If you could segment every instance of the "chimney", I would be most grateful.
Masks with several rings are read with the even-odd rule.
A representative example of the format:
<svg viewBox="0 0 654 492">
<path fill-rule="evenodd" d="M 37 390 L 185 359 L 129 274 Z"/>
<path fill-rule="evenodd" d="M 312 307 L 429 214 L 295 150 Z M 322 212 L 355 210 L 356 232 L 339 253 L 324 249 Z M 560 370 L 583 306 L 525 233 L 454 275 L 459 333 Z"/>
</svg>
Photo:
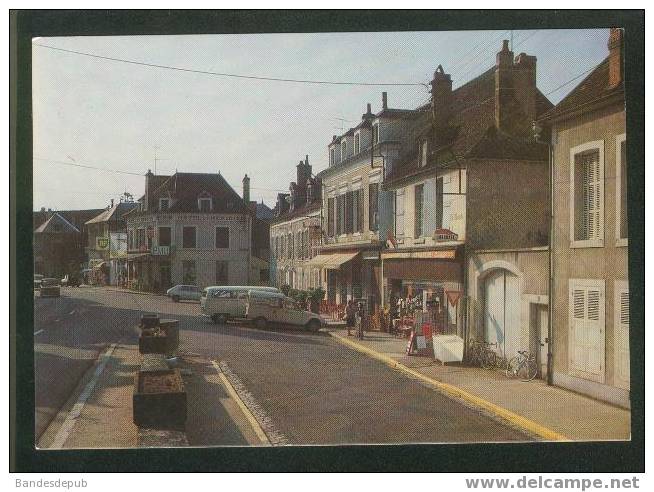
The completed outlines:
<svg viewBox="0 0 654 492">
<path fill-rule="evenodd" d="M 521 132 L 531 131 L 532 125 L 537 116 L 536 111 L 536 97 L 537 93 L 536 82 L 536 77 L 537 57 L 521 53 L 514 59 L 513 74 L 513 79 L 514 95 L 524 115 L 525 120 L 521 122 Z"/>
<path fill-rule="evenodd" d="M 511 122 L 511 102 L 514 90 L 512 73 L 513 67 L 513 52 L 509 50 L 509 44 L 508 40 L 503 40 L 502 50 L 496 54 L 495 85 L 495 126 L 499 129 L 506 130 Z"/>
<path fill-rule="evenodd" d="M 623 30 L 620 28 L 611 28 L 608 41 L 609 57 L 609 87 L 613 88 L 619 85 L 623 80 Z"/>
<path fill-rule="evenodd" d="M 246 204 L 250 204 L 250 179 L 246 173 L 242 181 L 242 193 L 243 199 Z"/>
<path fill-rule="evenodd" d="M 152 177 L 154 176 L 150 169 L 149 168 L 147 172 L 145 175 L 145 195 L 143 203 L 143 211 L 147 211 L 148 209 L 149 203 L 150 189 L 153 184 L 153 183 Z"/>
<path fill-rule="evenodd" d="M 110 208 L 113 208 L 114 204 L 114 200 L 113 197 L 110 201 Z"/>
<path fill-rule="evenodd" d="M 288 210 L 288 204 L 287 199 L 288 195 L 284 193 L 278 193 L 277 198 L 277 214 L 278 216 L 283 214 L 284 213 Z"/>
<path fill-rule="evenodd" d="M 388 105 L 386 104 L 388 103 L 387 92 L 382 92 L 382 108 L 383 110 L 387 109 Z"/>
<path fill-rule="evenodd" d="M 450 74 L 445 73 L 442 65 L 438 65 L 431 83 L 432 107 L 432 117 L 436 130 L 444 128 L 448 125 L 451 114 L 452 98 L 452 82 Z"/>
</svg>

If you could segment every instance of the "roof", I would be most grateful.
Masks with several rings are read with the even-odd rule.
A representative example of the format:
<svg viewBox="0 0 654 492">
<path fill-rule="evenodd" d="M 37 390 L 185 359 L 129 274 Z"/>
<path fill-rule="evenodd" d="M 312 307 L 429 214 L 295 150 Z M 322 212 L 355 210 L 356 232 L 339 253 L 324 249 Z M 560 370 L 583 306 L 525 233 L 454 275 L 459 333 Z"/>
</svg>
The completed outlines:
<svg viewBox="0 0 654 492">
<path fill-rule="evenodd" d="M 540 120 L 553 120 L 570 114 L 581 108 L 588 109 L 588 107 L 602 102 L 615 96 L 624 99 L 624 82 L 614 87 L 609 87 L 609 57 L 607 57 L 580 83 L 564 98 L 555 106 L 541 116 Z"/>
<path fill-rule="evenodd" d="M 124 214 L 130 211 L 134 208 L 138 206 L 138 203 L 130 202 L 120 202 L 102 212 L 95 217 L 84 223 L 87 224 L 101 223 L 113 220 L 120 220 Z"/>
<path fill-rule="evenodd" d="M 495 66 L 452 92 L 452 115 L 445 129 L 435 130 L 430 109 L 430 103 L 421 106 L 422 116 L 415 119 L 397 164 L 385 180 L 385 184 L 393 184 L 403 180 L 432 172 L 435 168 L 466 158 L 474 158 L 527 159 L 536 155 L 541 156 L 542 145 L 518 136 L 511 137 L 508 133 L 496 131 L 495 116 Z M 430 144 L 430 154 L 427 166 L 417 167 L 418 151 L 418 142 L 422 139 L 428 140 Z M 536 99 L 536 111 L 538 116 L 553 106 L 537 88 Z M 525 129 L 516 127 L 511 133 L 520 134 Z M 519 117 L 514 119 L 524 127 L 524 123 Z M 508 149 L 503 149 L 503 145 L 509 145 Z M 516 107 L 511 110 L 521 110 Z"/>
<path fill-rule="evenodd" d="M 55 213 L 35 230 L 34 233 L 80 233 L 80 230 L 60 214 L 55 212 Z"/>
<path fill-rule="evenodd" d="M 282 214 L 275 217 L 271 222 L 274 224 L 276 224 L 290 220 L 300 217 L 306 216 L 321 209 L 321 201 L 318 197 L 309 204 L 303 205 L 302 207 L 296 208 L 292 211 L 287 211 Z"/>
<path fill-rule="evenodd" d="M 176 172 L 175 174 L 165 179 L 161 185 L 155 188 L 148 198 L 148 211 L 131 213 L 147 213 L 158 209 L 159 198 L 173 198 L 172 202 L 166 212 L 184 212 L 203 213 L 198 210 L 198 198 L 202 197 L 213 198 L 213 208 L 209 213 L 252 213 L 243 200 L 219 173 L 196 173 Z"/>
<path fill-rule="evenodd" d="M 274 213 L 272 209 L 268 206 L 262 202 L 256 204 L 256 215 L 257 219 L 264 220 L 269 220 L 274 217 Z"/>
</svg>

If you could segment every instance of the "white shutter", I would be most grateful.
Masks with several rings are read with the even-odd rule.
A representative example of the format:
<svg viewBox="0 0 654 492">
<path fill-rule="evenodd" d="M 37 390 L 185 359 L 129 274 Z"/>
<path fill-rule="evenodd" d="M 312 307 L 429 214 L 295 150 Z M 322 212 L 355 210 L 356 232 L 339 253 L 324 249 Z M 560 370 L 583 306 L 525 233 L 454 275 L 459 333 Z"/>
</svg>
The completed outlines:
<svg viewBox="0 0 654 492">
<path fill-rule="evenodd" d="M 584 239 L 598 239 L 602 237 L 602 217 L 603 203 L 599 151 L 593 151 L 579 155 L 581 161 L 583 182 L 582 181 L 583 211 L 583 229 Z"/>
<path fill-rule="evenodd" d="M 615 281 L 614 311 L 614 363 L 615 385 L 628 390 L 630 386 L 629 331 L 629 292 L 628 283 L 624 281 Z"/>
<path fill-rule="evenodd" d="M 579 280 L 575 282 L 571 279 L 570 284 L 570 371 L 581 377 L 600 382 L 604 380 L 604 360 L 605 356 L 604 337 L 604 287 L 602 281 Z"/>
</svg>

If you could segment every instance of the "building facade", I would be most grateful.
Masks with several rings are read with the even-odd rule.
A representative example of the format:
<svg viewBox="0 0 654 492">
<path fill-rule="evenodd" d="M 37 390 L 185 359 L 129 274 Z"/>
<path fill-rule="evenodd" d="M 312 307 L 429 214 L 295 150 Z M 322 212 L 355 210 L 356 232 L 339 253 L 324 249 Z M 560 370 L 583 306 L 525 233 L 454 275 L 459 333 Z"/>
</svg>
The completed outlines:
<svg viewBox="0 0 654 492">
<path fill-rule="evenodd" d="M 145 290 L 162 291 L 175 284 L 189 284 L 204 287 L 212 285 L 247 285 L 261 283 L 261 265 L 267 267 L 268 258 L 254 257 L 253 251 L 267 251 L 267 243 L 260 248 L 253 246 L 253 224 L 256 220 L 256 211 L 250 205 L 248 196 L 245 200 L 234 191 L 220 174 L 196 173 L 177 173 L 168 177 L 155 176 L 149 171 L 146 175 L 145 195 L 140 199 L 140 206 L 125 215 L 128 237 L 128 277 L 132 287 Z"/>
<path fill-rule="evenodd" d="M 310 262 L 317 254 L 321 239 L 320 235 L 322 214 L 321 205 L 322 185 L 320 179 L 312 177 L 312 169 L 307 157 L 297 165 L 297 181 L 290 184 L 290 194 L 278 194 L 278 202 L 274 210 L 275 215 L 271 223 L 270 234 L 270 241 L 272 280 L 277 287 L 287 285 L 294 289 L 307 290 L 321 287 L 319 268 L 310 266 Z"/>
<path fill-rule="evenodd" d="M 630 371 L 629 350 L 628 218 L 627 169 L 625 103 L 623 75 L 623 32 L 612 28 L 608 44 L 609 55 L 574 90 L 543 118 L 552 128 L 554 188 L 553 193 L 553 339 L 554 383 L 625 407 L 629 406 Z"/>
<path fill-rule="evenodd" d="M 70 222 L 62 215 L 54 211 L 33 233 L 34 243 L 34 273 L 61 279 L 64 275 L 78 271 L 83 261 L 83 249 L 81 245 L 82 237 L 80 229 Z"/>
</svg>

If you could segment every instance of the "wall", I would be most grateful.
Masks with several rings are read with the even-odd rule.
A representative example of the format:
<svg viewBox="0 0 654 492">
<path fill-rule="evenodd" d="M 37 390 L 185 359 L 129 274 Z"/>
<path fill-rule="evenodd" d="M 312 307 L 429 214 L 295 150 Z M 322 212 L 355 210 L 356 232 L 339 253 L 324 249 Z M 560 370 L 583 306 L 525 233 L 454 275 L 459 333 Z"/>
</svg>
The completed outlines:
<svg viewBox="0 0 654 492">
<path fill-rule="evenodd" d="M 581 116 L 555 125 L 553 133 L 554 147 L 554 175 L 555 181 L 553 258 L 555 275 L 553 295 L 554 356 L 555 377 L 560 374 L 559 383 L 599 397 L 606 397 L 622 405 L 628 397 L 623 393 L 606 387 L 614 385 L 614 281 L 619 280 L 628 280 L 628 253 L 626 245 L 616 247 L 616 136 L 625 133 L 625 113 L 622 107 L 612 107 Z M 604 385 L 575 381 L 568 377 L 569 367 L 569 292 L 568 282 L 569 278 L 580 279 L 605 279 L 605 364 Z M 570 248 L 570 149 L 581 144 L 598 140 L 604 141 L 604 236 L 603 247 Z"/>
<path fill-rule="evenodd" d="M 548 215 L 549 199 L 549 174 L 547 162 L 529 162 L 486 160 L 467 161 L 468 175 L 467 226 L 467 244 L 472 249 L 500 249 L 544 246 L 548 244 L 549 219 Z"/>
</svg>

